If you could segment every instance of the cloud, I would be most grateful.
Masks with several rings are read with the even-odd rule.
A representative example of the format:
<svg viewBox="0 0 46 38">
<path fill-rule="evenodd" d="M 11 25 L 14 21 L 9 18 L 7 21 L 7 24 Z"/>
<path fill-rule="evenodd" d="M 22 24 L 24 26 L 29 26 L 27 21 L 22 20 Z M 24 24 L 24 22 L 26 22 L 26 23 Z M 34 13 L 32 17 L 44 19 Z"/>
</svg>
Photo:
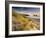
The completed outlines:
<svg viewBox="0 0 46 38">
<path fill-rule="evenodd" d="M 30 7 L 12 7 L 14 10 L 22 12 L 28 12 L 26 13 L 30 12 L 31 13 L 36 12 L 40 12 L 40 8 L 36 8 Z"/>
</svg>

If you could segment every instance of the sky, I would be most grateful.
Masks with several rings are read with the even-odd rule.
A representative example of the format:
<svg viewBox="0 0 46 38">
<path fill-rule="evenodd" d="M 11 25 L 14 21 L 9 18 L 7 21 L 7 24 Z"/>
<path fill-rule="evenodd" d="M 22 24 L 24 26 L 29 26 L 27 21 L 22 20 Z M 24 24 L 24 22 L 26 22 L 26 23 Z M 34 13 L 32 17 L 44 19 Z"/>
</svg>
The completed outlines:
<svg viewBox="0 0 46 38">
<path fill-rule="evenodd" d="M 39 12 L 38 13 L 40 12 L 40 8 L 30 7 L 12 7 L 12 9 L 13 9 L 20 12 L 27 12 L 25 13 L 31 12 L 29 13 L 33 12 L 31 13 L 35 12 Z"/>
</svg>

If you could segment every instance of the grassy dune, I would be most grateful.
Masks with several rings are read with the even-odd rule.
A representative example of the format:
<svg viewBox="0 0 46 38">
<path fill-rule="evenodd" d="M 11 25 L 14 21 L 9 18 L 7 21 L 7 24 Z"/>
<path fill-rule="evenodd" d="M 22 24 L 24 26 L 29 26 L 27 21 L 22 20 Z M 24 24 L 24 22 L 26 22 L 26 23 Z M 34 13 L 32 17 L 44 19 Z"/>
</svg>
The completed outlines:
<svg viewBox="0 0 46 38">
<path fill-rule="evenodd" d="M 39 30 L 40 26 L 32 21 L 32 19 L 26 17 L 25 15 L 21 14 L 20 14 L 13 12 L 12 15 L 12 27 L 13 31 L 19 31 L 30 30 Z"/>
</svg>

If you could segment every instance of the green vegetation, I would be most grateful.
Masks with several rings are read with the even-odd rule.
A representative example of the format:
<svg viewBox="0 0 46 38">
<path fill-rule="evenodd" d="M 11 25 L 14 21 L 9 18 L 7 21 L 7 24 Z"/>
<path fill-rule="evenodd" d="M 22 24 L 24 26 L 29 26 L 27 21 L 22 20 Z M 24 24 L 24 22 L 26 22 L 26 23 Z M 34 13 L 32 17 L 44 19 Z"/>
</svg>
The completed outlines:
<svg viewBox="0 0 46 38">
<path fill-rule="evenodd" d="M 22 31 L 22 30 L 35 30 L 40 27 L 39 26 L 31 21 L 33 21 L 25 16 L 26 15 L 15 13 L 13 11 L 12 16 L 14 16 L 12 17 L 13 20 L 12 21 L 13 21 L 13 25 L 15 21 L 15 30 L 21 30 Z M 14 17 L 14 18 L 13 17 Z M 15 20 L 14 20 L 15 19 Z M 13 26 L 14 27 L 14 26 Z"/>
</svg>

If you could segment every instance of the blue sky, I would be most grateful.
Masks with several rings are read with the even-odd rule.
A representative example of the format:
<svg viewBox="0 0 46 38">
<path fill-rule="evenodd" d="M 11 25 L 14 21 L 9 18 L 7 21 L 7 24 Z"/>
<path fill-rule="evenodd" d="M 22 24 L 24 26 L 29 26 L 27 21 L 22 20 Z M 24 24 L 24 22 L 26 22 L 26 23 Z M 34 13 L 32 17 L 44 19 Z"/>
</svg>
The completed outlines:
<svg viewBox="0 0 46 38">
<path fill-rule="evenodd" d="M 30 7 L 12 7 L 12 9 L 13 9 L 20 12 L 33 12 L 31 13 L 36 12 L 40 12 L 40 8 Z"/>
</svg>

